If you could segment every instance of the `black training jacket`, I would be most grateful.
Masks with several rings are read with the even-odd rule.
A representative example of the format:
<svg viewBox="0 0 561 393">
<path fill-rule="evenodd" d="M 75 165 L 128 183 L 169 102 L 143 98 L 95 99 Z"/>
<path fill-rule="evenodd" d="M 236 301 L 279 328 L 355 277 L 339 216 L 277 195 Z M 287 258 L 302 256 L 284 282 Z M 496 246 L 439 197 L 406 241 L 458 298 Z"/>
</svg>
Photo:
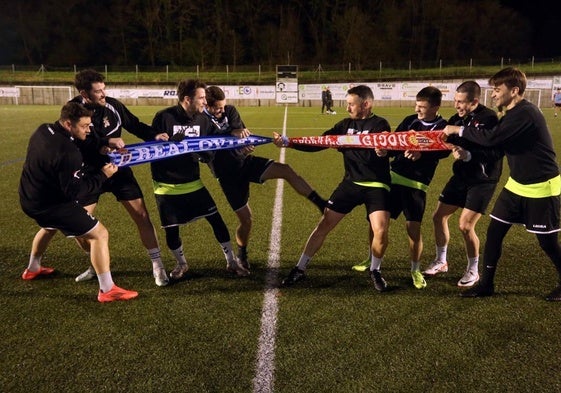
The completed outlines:
<svg viewBox="0 0 561 393">
<path fill-rule="evenodd" d="M 70 134 L 57 122 L 52 124 L 42 124 L 32 135 L 28 143 L 27 153 L 20 180 L 19 189 L 20 203 L 25 213 L 32 214 L 60 204 L 75 201 L 82 195 L 96 192 L 100 189 L 102 184 L 107 178 L 102 172 L 83 172 L 83 159 L 81 153 Z"/>
</svg>

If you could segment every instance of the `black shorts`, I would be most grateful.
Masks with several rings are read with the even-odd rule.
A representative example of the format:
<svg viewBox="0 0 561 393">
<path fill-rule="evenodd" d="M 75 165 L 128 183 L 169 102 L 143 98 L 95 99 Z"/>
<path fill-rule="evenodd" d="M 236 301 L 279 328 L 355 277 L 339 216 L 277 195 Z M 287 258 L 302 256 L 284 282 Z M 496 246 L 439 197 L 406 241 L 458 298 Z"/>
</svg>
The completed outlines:
<svg viewBox="0 0 561 393">
<path fill-rule="evenodd" d="M 249 199 L 250 183 L 256 183 L 261 184 L 264 182 L 261 178 L 266 169 L 275 162 L 274 160 L 257 156 L 249 155 L 244 161 L 242 166 L 235 172 L 228 175 L 223 176 L 218 179 L 222 189 L 232 209 L 236 211 L 246 205 Z"/>
<path fill-rule="evenodd" d="M 53 229 L 60 230 L 66 237 L 79 237 L 89 232 L 98 224 L 98 220 L 87 212 L 82 206 L 74 202 L 67 202 L 69 203 L 60 204 L 39 212 L 25 213 L 35 220 L 40 227 L 47 229 Z"/>
<path fill-rule="evenodd" d="M 143 193 L 130 167 L 120 167 L 118 171 L 111 177 L 104 182 L 102 186 L 102 190 L 98 193 L 85 196 L 78 201 L 81 206 L 88 206 L 92 204 L 97 203 L 100 197 L 104 193 L 109 192 L 115 195 L 117 201 L 128 201 L 143 198 Z"/>
<path fill-rule="evenodd" d="M 510 224 L 523 224 L 528 232 L 539 234 L 546 234 L 560 231 L 560 196 L 554 196 L 542 198 L 528 198 L 517 195 L 508 190 L 503 188 L 497 200 L 490 216 L 499 221 Z"/>
<path fill-rule="evenodd" d="M 367 215 L 375 211 L 389 211 L 390 206 L 389 193 L 385 188 L 359 186 L 351 181 L 343 180 L 334 191 L 327 202 L 327 207 L 336 212 L 343 214 L 349 214 L 357 205 L 365 204 Z"/>
<path fill-rule="evenodd" d="M 486 210 L 495 191 L 497 183 L 491 183 L 467 184 L 461 179 L 456 176 L 452 176 L 444 188 L 439 197 L 440 202 L 450 205 L 468 209 L 481 214 L 485 214 Z"/>
<path fill-rule="evenodd" d="M 212 197 L 206 188 L 204 187 L 200 189 L 186 194 L 172 195 L 167 195 L 155 194 L 155 197 L 162 227 L 166 227 L 182 225 L 213 214 L 217 213 L 217 207 Z"/>
<path fill-rule="evenodd" d="M 409 221 L 421 222 L 426 208 L 426 192 L 422 190 L 412 188 L 400 185 L 393 184 L 391 187 L 390 196 L 390 217 L 393 219 L 397 219 L 402 212 L 406 220 Z"/>
</svg>

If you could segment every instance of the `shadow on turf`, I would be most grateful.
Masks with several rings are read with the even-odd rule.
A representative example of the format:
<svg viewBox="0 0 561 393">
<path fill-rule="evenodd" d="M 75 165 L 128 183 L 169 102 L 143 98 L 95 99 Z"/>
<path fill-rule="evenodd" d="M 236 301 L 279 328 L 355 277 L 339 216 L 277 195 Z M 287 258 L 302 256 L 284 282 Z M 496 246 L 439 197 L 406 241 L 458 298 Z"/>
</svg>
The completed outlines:
<svg viewBox="0 0 561 393">
<path fill-rule="evenodd" d="M 457 285 L 458 278 L 454 275 L 448 274 L 426 278 L 427 287 L 423 289 L 417 289 L 413 286 L 409 268 L 403 268 L 389 267 L 382 269 L 382 274 L 389 286 L 385 292 L 378 292 L 374 288 L 368 271 L 362 272 L 344 269 L 337 266 L 322 266 L 311 266 L 306 270 L 306 279 L 288 287 L 281 286 L 280 282 L 289 274 L 290 269 L 280 269 L 279 287 L 283 293 L 300 292 L 307 290 L 332 290 L 339 295 L 370 293 L 386 296 L 396 294 L 410 294 L 414 296 L 428 296 L 432 297 L 453 296 L 459 297 L 461 290 Z M 515 292 L 507 292 L 513 294 L 532 296 L 532 293 Z M 495 296 L 501 296 L 498 292 Z"/>
<path fill-rule="evenodd" d="M 311 290 L 332 291 L 333 296 L 348 296 L 370 294 L 385 296 L 396 294 L 410 294 L 414 296 L 427 296 L 434 297 L 451 296 L 458 297 L 463 290 L 456 286 L 458 276 L 450 273 L 426 278 L 428 286 L 421 290 L 414 288 L 411 281 L 409 269 L 389 266 L 381 271 L 388 284 L 388 289 L 382 293 L 377 292 L 373 287 L 368 271 L 364 272 L 353 271 L 350 267 L 328 266 L 309 266 L 306 279 L 290 287 L 282 287 L 281 282 L 288 274 L 291 268 L 287 267 L 271 269 L 266 267 L 266 263 L 257 261 L 252 264 L 251 275 L 247 277 L 239 277 L 222 267 L 210 268 L 191 268 L 185 277 L 179 280 L 171 280 L 167 287 L 155 288 L 151 270 L 113 270 L 112 275 L 117 283 L 126 282 L 123 286 L 145 291 L 144 286 L 148 285 L 153 289 L 165 289 L 171 287 L 181 288 L 183 286 L 189 291 L 200 293 L 211 291 L 228 293 L 245 292 L 261 292 L 265 289 L 278 288 L 282 294 L 300 293 Z M 83 269 L 84 265 L 72 272 L 57 270 L 54 265 L 55 270 L 54 274 L 27 281 L 21 279 L 21 272 L 11 275 L 10 279 L 17 280 L 23 285 L 46 289 L 41 283 L 53 284 L 60 280 L 73 280 Z M 543 298 L 547 293 L 519 287 L 506 290 L 499 285 L 493 298 L 508 296 L 518 296 L 532 298 Z M 27 293 L 13 292 L 13 296 L 41 296 L 34 292 Z M 75 293 L 73 297 L 90 300 L 92 295 Z M 93 279 L 89 283 L 97 285 L 97 280 Z M 2 291 L 10 297 L 9 291 Z M 87 283 L 76 283 L 76 285 L 82 285 Z"/>
</svg>

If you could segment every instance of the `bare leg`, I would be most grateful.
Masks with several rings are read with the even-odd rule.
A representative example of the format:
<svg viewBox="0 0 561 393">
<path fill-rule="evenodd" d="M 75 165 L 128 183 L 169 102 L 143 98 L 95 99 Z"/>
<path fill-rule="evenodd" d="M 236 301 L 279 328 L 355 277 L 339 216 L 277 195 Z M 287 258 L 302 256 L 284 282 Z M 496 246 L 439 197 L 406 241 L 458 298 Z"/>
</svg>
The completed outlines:
<svg viewBox="0 0 561 393">
<path fill-rule="evenodd" d="M 289 165 L 276 162 L 274 162 L 264 172 L 261 177 L 262 180 L 275 179 L 282 178 L 288 182 L 296 192 L 305 197 L 315 204 L 319 209 L 322 214 L 327 202 L 316 193 L 306 180 L 296 173 Z"/>
<path fill-rule="evenodd" d="M 141 197 L 137 199 L 128 201 L 121 201 L 123 205 L 137 226 L 141 241 L 146 249 L 152 264 L 153 275 L 157 286 L 166 286 L 169 282 L 161 257 L 161 252 L 155 229 L 150 219 L 149 214 L 144 201 Z"/>
<path fill-rule="evenodd" d="M 110 268 L 109 235 L 107 229 L 100 221 L 94 228 L 81 237 L 90 244 L 90 256 L 92 265 L 96 272 L 100 286 L 100 290 L 98 296 L 98 301 L 103 302 L 109 302 L 117 300 L 128 300 L 138 296 L 137 292 L 123 289 L 116 286 L 113 281 Z"/>
<path fill-rule="evenodd" d="M 371 247 L 372 252 L 371 253 L 370 276 L 373 281 L 375 289 L 380 292 L 387 290 L 387 283 L 381 275 L 380 269 L 385 252 L 389 243 L 388 237 L 390 217 L 390 213 L 387 211 L 376 211 L 369 214 L 369 219 L 371 226 L 373 237 Z"/>
<path fill-rule="evenodd" d="M 372 251 L 372 255 L 377 258 L 383 258 L 386 250 L 389 243 L 388 237 L 390 214 L 388 211 L 377 211 L 370 213 L 369 218 L 373 235 L 371 247 Z"/>
<path fill-rule="evenodd" d="M 40 228 L 34 237 L 29 258 L 28 266 L 25 272 L 37 272 L 41 270 L 42 259 L 45 252 L 50 242 L 57 232 L 57 230 L 50 229 Z M 24 271 L 24 277 L 26 274 Z"/>
<path fill-rule="evenodd" d="M 412 262 L 419 262 L 420 260 L 423 249 L 423 244 L 421 230 L 421 222 L 413 221 L 406 221 L 406 227 L 409 239 L 409 244 L 410 258 Z"/>
<path fill-rule="evenodd" d="M 475 231 L 475 227 L 477 223 L 481 216 L 481 214 L 471 210 L 467 209 L 463 209 L 459 221 L 459 228 L 464 238 L 467 256 L 470 258 L 479 257 L 479 252 L 480 242 L 478 237 Z"/>
<path fill-rule="evenodd" d="M 282 281 L 282 286 L 290 286 L 301 280 L 305 277 L 304 271 L 305 271 L 310 260 L 321 247 L 326 237 L 330 233 L 346 214 L 338 213 L 328 208 L 326 208 L 322 217 L 317 225 L 310 235 L 307 241 L 303 252 L 301 255 L 296 267 L 292 269 L 288 276 Z"/>
<path fill-rule="evenodd" d="M 273 162 L 265 171 L 262 176 L 262 180 L 275 179 L 281 178 L 286 180 L 300 195 L 307 197 L 313 190 L 311 186 L 299 175 L 292 169 L 289 165 L 277 162 Z"/>
<path fill-rule="evenodd" d="M 435 242 L 437 247 L 444 247 L 448 245 L 450 237 L 448 222 L 449 218 L 459 207 L 439 202 L 438 201 L 437 207 L 432 217 L 434 230 Z"/>
<path fill-rule="evenodd" d="M 110 271 L 110 255 L 108 243 L 109 241 L 109 235 L 107 230 L 103 224 L 99 223 L 92 230 L 82 237 L 82 239 L 87 241 L 90 245 L 90 254 L 92 266 L 93 266 L 97 275 L 102 274 Z"/>
<path fill-rule="evenodd" d="M 31 255 L 35 257 L 42 257 L 44 254 L 50 242 L 57 232 L 57 230 L 47 229 L 41 228 L 36 234 L 33 240 L 32 244 Z"/>
<path fill-rule="evenodd" d="M 450 238 L 449 226 L 448 222 L 450 217 L 459 207 L 444 203 L 439 201 L 436 209 L 432 217 L 436 248 L 435 246 L 435 259 L 429 264 L 427 268 L 423 273 L 430 276 L 448 271 L 447 254 L 447 249 Z"/>
<path fill-rule="evenodd" d="M 252 227 L 252 212 L 250 207 L 247 203 L 246 205 L 239 209 L 235 211 L 239 221 L 235 234 L 238 247 L 248 247 L 249 239 Z"/>
<path fill-rule="evenodd" d="M 324 215 L 323 215 L 318 224 L 309 237 L 307 242 L 303 253 L 311 259 L 315 254 L 321 247 L 328 234 L 332 231 L 345 215 L 341 213 L 336 212 L 330 209 L 325 209 Z"/>
<path fill-rule="evenodd" d="M 155 229 L 150 219 L 148 211 L 142 198 L 128 201 L 121 201 L 123 205 L 135 223 L 138 229 L 142 243 L 146 249 L 160 248 L 159 246 Z"/>
</svg>

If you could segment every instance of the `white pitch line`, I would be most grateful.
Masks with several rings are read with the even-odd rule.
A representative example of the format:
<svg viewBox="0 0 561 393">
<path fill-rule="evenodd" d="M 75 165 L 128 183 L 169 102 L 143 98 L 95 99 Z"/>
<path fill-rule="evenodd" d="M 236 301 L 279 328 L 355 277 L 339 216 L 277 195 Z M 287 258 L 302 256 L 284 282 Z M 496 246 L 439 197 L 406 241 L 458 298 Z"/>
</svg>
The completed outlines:
<svg viewBox="0 0 561 393">
<path fill-rule="evenodd" d="M 260 334 L 256 365 L 256 372 L 253 382 L 253 392 L 258 393 L 272 393 L 274 389 L 275 351 L 277 325 L 278 303 L 278 271 L 280 264 L 280 253 L 282 218 L 283 192 L 284 179 L 278 179 L 273 209 L 273 220 L 272 224 L 269 248 L 268 265 L 265 282 L 265 289 L 262 313 Z M 285 110 L 283 124 L 283 135 L 286 135 L 287 118 L 288 108 L 286 105 Z M 285 150 L 283 147 L 280 152 L 279 162 L 284 163 L 285 159 Z"/>
</svg>

